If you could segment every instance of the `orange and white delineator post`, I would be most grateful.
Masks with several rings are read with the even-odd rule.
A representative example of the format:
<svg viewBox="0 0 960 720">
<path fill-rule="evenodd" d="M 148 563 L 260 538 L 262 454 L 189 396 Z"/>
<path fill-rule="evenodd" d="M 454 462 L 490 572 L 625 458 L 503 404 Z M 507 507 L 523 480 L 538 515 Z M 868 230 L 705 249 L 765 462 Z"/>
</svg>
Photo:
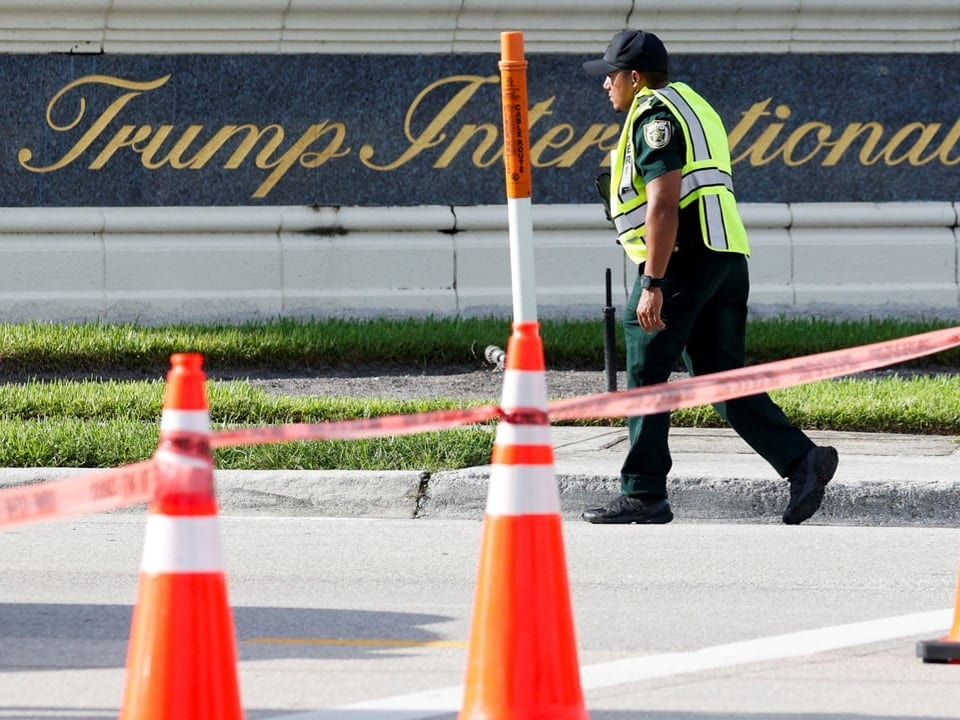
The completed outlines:
<svg viewBox="0 0 960 720">
<path fill-rule="evenodd" d="M 234 628 L 228 601 L 213 479 L 213 465 L 209 442 L 210 424 L 201 354 L 174 354 L 167 378 L 160 430 L 159 446 L 153 458 L 157 465 L 156 493 L 149 506 L 136 607 L 133 616 L 120 720 L 166 720 L 170 718 L 206 720 L 240 720 L 243 716 L 239 692 Z"/>
<path fill-rule="evenodd" d="M 921 658 L 924 663 L 943 663 L 960 664 L 960 576 L 958 576 L 955 609 L 953 623 L 948 635 L 941 639 L 924 641 L 918 641 L 916 649 L 917 656 Z"/>
<path fill-rule="evenodd" d="M 548 417 L 544 355 L 536 314 L 531 222 L 526 83 L 522 33 L 503 33 L 501 63 L 514 308 L 513 331 L 508 343 L 501 407 L 503 413 L 495 437 L 469 645 L 464 698 L 459 720 L 587 720 L 582 694 L 562 534 L 560 506 Z"/>
<path fill-rule="evenodd" d="M 501 34 L 501 95 L 503 115 L 504 155 L 512 287 L 513 315 L 514 322 L 537 321 L 531 201 L 532 180 L 530 162 L 528 97 L 522 32 L 506 32 Z"/>
</svg>

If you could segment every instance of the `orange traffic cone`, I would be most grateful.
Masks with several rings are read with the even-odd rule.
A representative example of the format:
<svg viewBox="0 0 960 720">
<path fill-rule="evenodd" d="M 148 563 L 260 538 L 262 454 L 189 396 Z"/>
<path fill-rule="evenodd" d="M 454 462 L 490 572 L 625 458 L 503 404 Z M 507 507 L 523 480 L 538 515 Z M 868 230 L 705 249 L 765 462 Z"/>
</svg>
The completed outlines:
<svg viewBox="0 0 960 720">
<path fill-rule="evenodd" d="M 918 642 L 916 650 L 918 657 L 922 658 L 924 663 L 960 663 L 960 577 L 958 577 L 957 593 L 954 618 L 952 627 L 948 635 L 944 639 Z"/>
<path fill-rule="evenodd" d="M 230 720 L 242 718 L 236 667 L 236 654 L 233 625 L 227 595 L 213 482 L 213 465 L 209 443 L 210 422 L 204 386 L 203 357 L 198 354 L 174 354 L 167 379 L 160 430 L 160 443 L 154 458 L 157 468 L 157 489 L 149 507 L 137 602 L 133 615 L 121 720 L 162 720 L 176 719 Z"/>
<path fill-rule="evenodd" d="M 583 703 L 562 536 L 560 507 L 548 416 L 543 352 L 538 322 L 517 322 L 509 341 L 503 389 L 503 415 L 495 438 L 468 655 L 465 695 L 460 720 L 518 720 L 523 719 L 582 720 L 588 717 Z"/>
</svg>

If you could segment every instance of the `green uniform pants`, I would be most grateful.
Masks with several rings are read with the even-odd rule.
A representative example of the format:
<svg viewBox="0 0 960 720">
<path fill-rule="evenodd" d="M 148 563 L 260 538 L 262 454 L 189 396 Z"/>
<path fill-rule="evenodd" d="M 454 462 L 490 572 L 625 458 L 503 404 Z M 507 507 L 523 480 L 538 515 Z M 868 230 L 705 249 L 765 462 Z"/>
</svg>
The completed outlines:
<svg viewBox="0 0 960 720">
<path fill-rule="evenodd" d="M 682 358 L 691 374 L 700 375 L 743 367 L 749 279 L 746 256 L 707 250 L 689 258 L 673 257 L 664 280 L 662 317 L 667 328 L 651 333 L 644 331 L 637 322 L 636 309 L 642 291 L 639 282 L 642 265 L 625 311 L 626 371 L 628 388 L 665 383 Z M 813 446 L 812 441 L 790 421 L 766 393 L 734 399 L 714 406 L 739 435 L 784 478 Z M 668 443 L 669 413 L 628 418 L 631 446 L 621 470 L 621 490 L 624 495 L 667 497 L 666 479 L 672 465 Z"/>
</svg>

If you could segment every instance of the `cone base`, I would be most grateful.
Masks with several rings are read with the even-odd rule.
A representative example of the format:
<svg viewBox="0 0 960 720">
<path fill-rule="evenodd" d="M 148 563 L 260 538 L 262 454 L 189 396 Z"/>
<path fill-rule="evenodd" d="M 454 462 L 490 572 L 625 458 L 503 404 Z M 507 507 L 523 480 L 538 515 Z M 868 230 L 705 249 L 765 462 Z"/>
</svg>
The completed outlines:
<svg viewBox="0 0 960 720">
<path fill-rule="evenodd" d="M 476 711 L 464 710 L 458 716 L 458 720 L 590 720 L 588 713 L 583 708 L 575 709 L 566 707 L 560 708 L 537 707 L 520 709 L 514 708 L 506 708 L 499 710 L 482 710 Z"/>
<path fill-rule="evenodd" d="M 581 689 L 562 536 L 561 517 L 556 515 L 495 516 L 487 514 L 485 518 L 467 669 L 466 691 L 459 720 L 588 720 Z"/>
<path fill-rule="evenodd" d="M 134 611 L 127 663 L 127 674 L 120 720 L 167 720 L 174 717 L 186 720 L 242 720 L 243 714 L 240 701 L 233 624 L 228 602 L 225 578 L 222 573 L 205 573 L 166 575 L 151 575 L 142 573 L 138 601 Z"/>
<path fill-rule="evenodd" d="M 917 656 L 921 658 L 924 663 L 960 663 L 960 641 L 954 641 L 947 639 L 940 640 L 922 641 L 918 642 L 916 650 Z"/>
</svg>

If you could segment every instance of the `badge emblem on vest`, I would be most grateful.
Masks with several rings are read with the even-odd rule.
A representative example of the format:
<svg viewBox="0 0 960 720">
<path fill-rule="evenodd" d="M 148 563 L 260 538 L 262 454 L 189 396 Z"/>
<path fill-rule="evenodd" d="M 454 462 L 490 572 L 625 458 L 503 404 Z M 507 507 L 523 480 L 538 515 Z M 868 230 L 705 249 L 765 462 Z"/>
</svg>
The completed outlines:
<svg viewBox="0 0 960 720">
<path fill-rule="evenodd" d="M 651 149 L 660 149 L 666 146 L 669 142 L 671 138 L 671 126 L 669 122 L 665 120 L 655 120 L 646 124 L 643 129 L 644 137 L 645 141 Z"/>
</svg>

